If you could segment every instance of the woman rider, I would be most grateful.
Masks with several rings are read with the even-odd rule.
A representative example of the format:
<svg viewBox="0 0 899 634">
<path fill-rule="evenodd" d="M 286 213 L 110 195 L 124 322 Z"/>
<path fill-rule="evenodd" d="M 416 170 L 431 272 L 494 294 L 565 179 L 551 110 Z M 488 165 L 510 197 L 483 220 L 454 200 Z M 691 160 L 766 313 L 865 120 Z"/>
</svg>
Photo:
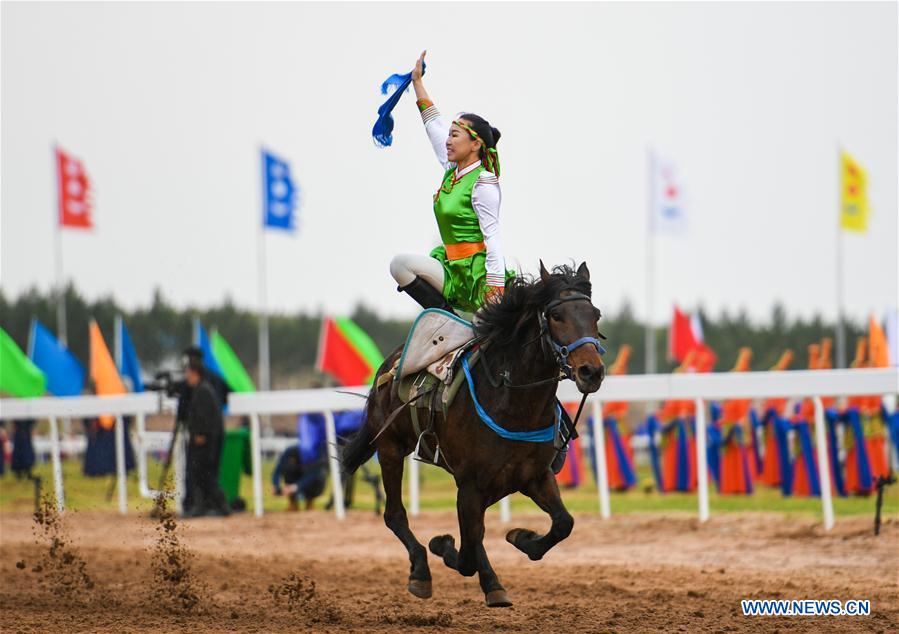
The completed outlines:
<svg viewBox="0 0 899 634">
<path fill-rule="evenodd" d="M 422 78 L 422 69 L 425 56 L 424 51 L 414 66 L 412 81 L 424 126 L 438 160 L 445 171 L 441 185 L 434 197 L 434 211 L 443 245 L 434 248 L 428 257 L 420 255 L 397 255 L 390 263 L 391 274 L 398 284 L 398 290 L 406 292 L 424 308 L 458 309 L 474 313 L 486 302 L 502 298 L 506 279 L 515 275 L 506 271 L 500 243 L 499 214 L 501 195 L 498 179 L 500 168 L 496 146 L 501 133 L 481 117 L 474 114 L 462 114 L 448 127 L 425 90 Z"/>
</svg>

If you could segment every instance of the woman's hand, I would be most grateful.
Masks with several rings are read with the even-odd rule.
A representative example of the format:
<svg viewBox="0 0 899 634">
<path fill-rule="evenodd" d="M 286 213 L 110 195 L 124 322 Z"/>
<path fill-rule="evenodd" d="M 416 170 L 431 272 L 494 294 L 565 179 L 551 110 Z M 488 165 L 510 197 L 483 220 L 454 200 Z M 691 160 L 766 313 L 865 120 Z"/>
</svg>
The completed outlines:
<svg viewBox="0 0 899 634">
<path fill-rule="evenodd" d="M 418 59 L 415 64 L 414 68 L 412 72 L 412 82 L 422 82 L 424 59 L 426 55 L 426 51 L 423 51 Z"/>
</svg>

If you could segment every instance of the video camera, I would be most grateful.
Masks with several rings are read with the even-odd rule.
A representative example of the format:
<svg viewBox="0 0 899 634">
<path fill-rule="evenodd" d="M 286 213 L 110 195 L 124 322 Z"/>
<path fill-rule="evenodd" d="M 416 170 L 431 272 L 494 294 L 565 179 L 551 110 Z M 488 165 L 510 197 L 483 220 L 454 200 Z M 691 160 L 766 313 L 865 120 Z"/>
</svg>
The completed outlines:
<svg viewBox="0 0 899 634">
<path fill-rule="evenodd" d="M 150 382 L 145 385 L 146 389 L 164 393 L 167 397 L 176 398 L 183 394 L 187 385 L 184 376 L 180 374 L 176 375 L 170 371 L 162 371 L 155 374 L 154 381 Z"/>
</svg>

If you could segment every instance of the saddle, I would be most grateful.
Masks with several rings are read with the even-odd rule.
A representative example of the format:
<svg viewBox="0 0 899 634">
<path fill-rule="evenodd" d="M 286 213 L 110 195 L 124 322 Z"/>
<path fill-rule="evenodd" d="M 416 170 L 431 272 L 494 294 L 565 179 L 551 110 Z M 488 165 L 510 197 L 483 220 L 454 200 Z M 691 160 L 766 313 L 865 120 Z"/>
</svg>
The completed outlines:
<svg viewBox="0 0 899 634">
<path fill-rule="evenodd" d="M 439 458 L 439 446 L 434 428 L 437 413 L 446 414 L 465 379 L 464 374 L 458 371 L 462 354 L 471 351 L 468 365 L 474 365 L 481 354 L 475 341 L 474 328 L 471 323 L 441 309 L 426 309 L 415 320 L 406 339 L 402 353 L 390 370 L 379 377 L 376 387 L 379 389 L 389 383 L 403 404 L 390 416 L 391 421 L 404 407 L 409 407 L 412 424 L 418 440 L 413 456 L 417 460 L 436 464 Z M 433 449 L 423 440 L 429 436 L 433 437 Z M 422 409 L 427 416 L 427 426 L 422 426 Z"/>
<path fill-rule="evenodd" d="M 453 354 L 474 340 L 474 329 L 471 323 L 441 309 L 432 308 L 424 310 L 416 319 L 407 337 L 398 365 L 396 376 L 401 379 L 435 364 L 435 371 L 443 372 L 447 368 L 452 366 Z"/>
</svg>

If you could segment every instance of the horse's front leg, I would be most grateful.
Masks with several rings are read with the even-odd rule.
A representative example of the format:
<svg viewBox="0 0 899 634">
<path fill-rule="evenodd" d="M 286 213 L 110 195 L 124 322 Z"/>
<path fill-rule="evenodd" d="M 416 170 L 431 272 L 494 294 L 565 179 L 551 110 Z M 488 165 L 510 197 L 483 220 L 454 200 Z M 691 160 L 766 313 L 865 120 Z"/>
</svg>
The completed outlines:
<svg viewBox="0 0 899 634">
<path fill-rule="evenodd" d="M 461 544 L 457 552 L 455 545 L 455 541 L 451 535 L 443 535 L 433 538 L 429 543 L 429 547 L 432 553 L 443 558 L 445 564 L 450 568 L 456 570 L 464 576 L 473 576 L 478 570 L 478 545 L 482 543 L 484 532 L 484 515 L 485 507 L 482 496 L 473 485 L 461 485 L 457 493 L 457 512 L 460 529 Z"/>
<path fill-rule="evenodd" d="M 562 502 L 556 479 L 551 469 L 547 468 L 539 477 L 526 484 L 522 492 L 529 497 L 543 510 L 548 513 L 552 521 L 551 530 L 546 534 L 541 536 L 533 531 L 521 528 L 513 529 L 507 533 L 506 540 L 520 550 L 529 556 L 531 560 L 539 560 L 555 545 L 569 536 L 573 528 L 574 520 Z"/>
<path fill-rule="evenodd" d="M 443 535 L 433 538 L 429 544 L 430 551 L 441 557 L 446 565 L 466 576 L 471 576 L 477 571 L 480 586 L 485 596 L 487 607 L 508 607 L 512 604 L 491 565 L 483 545 L 485 505 L 484 498 L 473 486 L 464 486 L 459 489 L 457 500 L 457 507 L 460 527 L 461 543 L 458 552 L 455 547 L 455 540 L 449 535 Z"/>
</svg>

